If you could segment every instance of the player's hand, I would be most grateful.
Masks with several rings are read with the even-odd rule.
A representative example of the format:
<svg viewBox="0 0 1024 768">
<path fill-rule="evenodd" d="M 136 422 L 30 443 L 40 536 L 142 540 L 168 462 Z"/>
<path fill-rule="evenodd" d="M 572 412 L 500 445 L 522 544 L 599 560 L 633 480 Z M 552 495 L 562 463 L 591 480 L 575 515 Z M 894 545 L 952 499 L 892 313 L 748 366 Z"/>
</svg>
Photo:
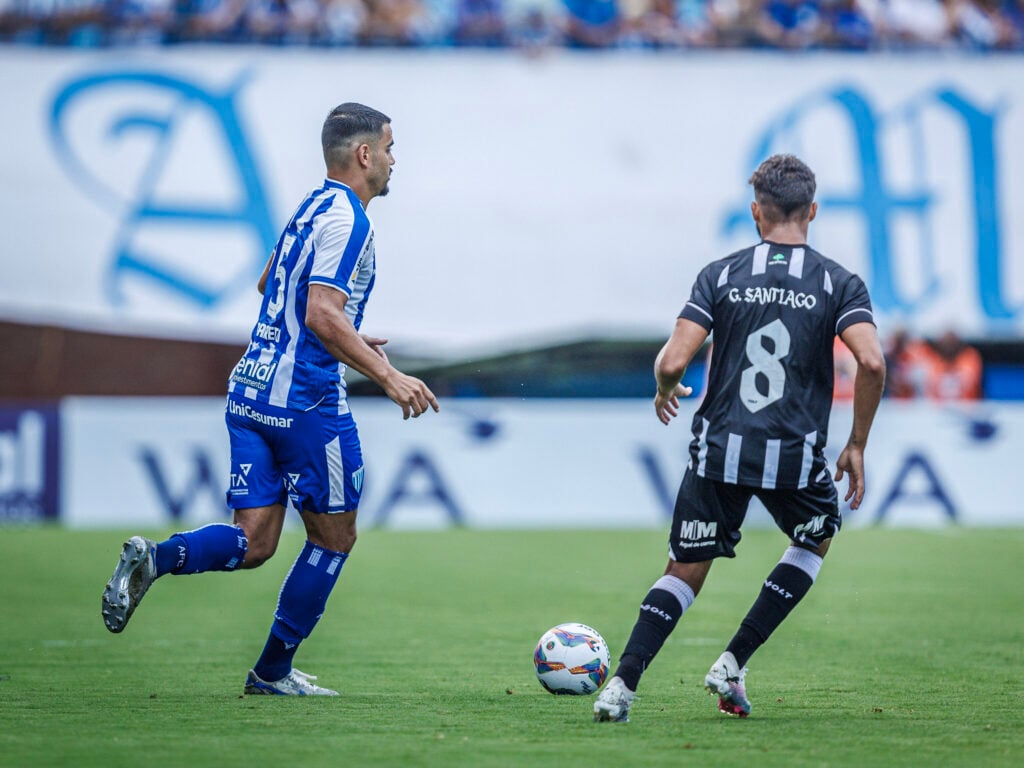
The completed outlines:
<svg viewBox="0 0 1024 768">
<path fill-rule="evenodd" d="M 672 419 L 677 415 L 679 405 L 678 401 L 680 397 L 686 397 L 692 394 L 692 388 L 681 384 L 677 384 L 671 393 L 667 396 L 658 391 L 655 397 L 654 402 L 656 413 L 659 419 L 663 424 L 668 425 Z"/>
<path fill-rule="evenodd" d="M 388 343 L 388 339 L 375 337 L 364 334 L 360 334 L 360 336 L 367 345 L 379 356 L 386 362 L 388 361 L 388 357 L 382 348 L 382 346 Z"/>
<path fill-rule="evenodd" d="M 853 498 L 849 508 L 856 510 L 861 504 L 865 491 L 863 457 L 863 447 L 848 443 L 837 460 L 837 468 L 835 479 L 837 483 L 843 479 L 844 474 L 848 474 L 848 487 L 844 500 L 849 502 Z"/>
<path fill-rule="evenodd" d="M 385 383 L 384 387 L 386 394 L 403 410 L 403 419 L 407 419 L 411 416 L 415 418 L 423 414 L 428 408 L 432 408 L 435 412 L 439 412 L 439 404 L 435 396 L 423 381 L 415 377 L 407 375 L 395 370 L 392 375 Z"/>
</svg>

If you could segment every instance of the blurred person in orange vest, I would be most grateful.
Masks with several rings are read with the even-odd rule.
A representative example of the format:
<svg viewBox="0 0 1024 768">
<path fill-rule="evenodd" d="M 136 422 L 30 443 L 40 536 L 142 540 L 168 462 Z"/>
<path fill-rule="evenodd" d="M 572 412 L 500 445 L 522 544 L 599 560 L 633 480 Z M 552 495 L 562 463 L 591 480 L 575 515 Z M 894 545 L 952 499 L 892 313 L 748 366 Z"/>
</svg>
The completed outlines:
<svg viewBox="0 0 1024 768">
<path fill-rule="evenodd" d="M 885 396 L 896 399 L 911 399 L 924 396 L 929 363 L 934 354 L 926 342 L 913 338 L 906 329 L 899 328 L 890 335 L 885 346 L 885 357 L 889 373 L 887 377 Z"/>
<path fill-rule="evenodd" d="M 962 340 L 955 331 L 949 329 L 930 345 L 925 361 L 924 395 L 931 400 L 943 401 L 954 400 L 973 400 L 981 398 L 982 360 L 980 353 L 974 348 Z"/>
</svg>

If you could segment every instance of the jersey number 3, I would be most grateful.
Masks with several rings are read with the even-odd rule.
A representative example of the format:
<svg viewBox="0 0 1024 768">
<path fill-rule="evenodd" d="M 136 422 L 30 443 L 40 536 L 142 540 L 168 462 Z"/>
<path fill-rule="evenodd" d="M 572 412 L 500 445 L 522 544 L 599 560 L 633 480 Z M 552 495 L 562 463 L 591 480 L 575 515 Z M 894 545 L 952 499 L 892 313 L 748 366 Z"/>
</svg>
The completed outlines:
<svg viewBox="0 0 1024 768">
<path fill-rule="evenodd" d="M 751 413 L 755 413 L 783 397 L 786 373 L 781 361 L 789 352 L 791 339 L 789 331 L 779 318 L 750 333 L 746 341 L 746 354 L 751 365 L 742 371 L 739 393 L 743 404 Z M 758 387 L 758 378 L 760 374 L 767 382 L 767 392 L 763 393 Z M 769 351 L 764 344 L 764 339 L 769 339 L 775 351 Z"/>
<path fill-rule="evenodd" d="M 295 237 L 289 233 L 283 240 L 278 256 L 278 264 L 274 274 L 274 294 L 267 307 L 267 315 L 272 323 L 276 320 L 284 306 L 285 283 L 287 278 L 284 262 L 295 243 Z"/>
</svg>

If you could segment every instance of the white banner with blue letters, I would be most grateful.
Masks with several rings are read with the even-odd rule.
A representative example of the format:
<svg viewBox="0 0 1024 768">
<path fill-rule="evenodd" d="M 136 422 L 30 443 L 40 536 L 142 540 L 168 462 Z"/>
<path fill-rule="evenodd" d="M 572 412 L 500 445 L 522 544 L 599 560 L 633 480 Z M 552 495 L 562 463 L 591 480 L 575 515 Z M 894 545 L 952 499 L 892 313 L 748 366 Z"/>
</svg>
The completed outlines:
<svg viewBox="0 0 1024 768">
<path fill-rule="evenodd" d="M 770 152 L 796 152 L 818 172 L 820 210 L 810 243 L 865 277 L 885 332 L 899 323 L 924 334 L 954 327 L 964 335 L 1024 333 L 1024 216 L 1024 101 L 1024 79 L 1020 57 L 941 55 L 802 55 L 711 52 L 684 56 L 555 52 L 531 59 L 507 52 L 322 52 L 231 47 L 99 52 L 0 49 L 0 95 L 5 115 L 0 154 L 0 227 L 7 238 L 0 252 L 0 318 L 120 332 L 242 342 L 251 329 L 257 306 L 256 279 L 295 203 L 323 177 L 318 131 L 329 107 L 346 100 L 369 102 L 392 116 L 397 160 L 389 197 L 369 206 L 378 234 L 379 278 L 365 330 L 389 337 L 400 351 L 458 355 L 536 341 L 599 335 L 666 336 L 701 265 L 753 240 L 748 174 Z"/>
<path fill-rule="evenodd" d="M 667 528 L 685 463 L 695 402 L 686 402 L 678 419 L 667 428 L 657 421 L 651 403 L 637 400 L 444 400 L 441 413 L 403 422 L 399 408 L 384 399 L 356 399 L 351 406 L 362 438 L 366 466 L 360 525 L 396 529 L 425 529 L 463 526 L 478 528 Z M 61 405 L 62 444 L 60 520 L 73 528 L 185 529 L 229 517 L 224 498 L 230 480 L 227 436 L 223 421 L 224 400 L 216 398 L 70 398 Z M 847 527 L 882 525 L 919 527 L 1024 525 L 1019 489 L 1011 480 L 1024 453 L 1024 405 L 1012 404 L 938 407 L 930 404 L 883 402 L 867 449 L 867 496 L 860 510 L 844 512 Z M 848 405 L 835 407 L 827 452 L 831 468 L 849 432 L 852 414 Z M 756 501 L 749 517 L 750 526 L 772 525 L 765 511 Z"/>
</svg>

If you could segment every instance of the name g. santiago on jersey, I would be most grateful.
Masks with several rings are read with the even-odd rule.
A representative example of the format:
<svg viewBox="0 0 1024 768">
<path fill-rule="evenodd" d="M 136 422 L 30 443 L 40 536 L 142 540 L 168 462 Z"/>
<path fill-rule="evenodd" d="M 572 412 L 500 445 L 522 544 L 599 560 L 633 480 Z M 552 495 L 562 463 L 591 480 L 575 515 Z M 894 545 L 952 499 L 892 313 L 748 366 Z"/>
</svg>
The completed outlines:
<svg viewBox="0 0 1024 768">
<path fill-rule="evenodd" d="M 873 322 L 870 299 L 862 279 L 811 248 L 762 242 L 707 265 L 701 272 L 679 317 L 694 321 L 713 333 L 707 392 L 692 422 L 694 438 L 690 447 L 691 465 L 700 476 L 720 481 L 765 488 L 801 488 L 828 474 L 823 456 L 833 392 L 833 338 L 855 322 Z"/>
</svg>

